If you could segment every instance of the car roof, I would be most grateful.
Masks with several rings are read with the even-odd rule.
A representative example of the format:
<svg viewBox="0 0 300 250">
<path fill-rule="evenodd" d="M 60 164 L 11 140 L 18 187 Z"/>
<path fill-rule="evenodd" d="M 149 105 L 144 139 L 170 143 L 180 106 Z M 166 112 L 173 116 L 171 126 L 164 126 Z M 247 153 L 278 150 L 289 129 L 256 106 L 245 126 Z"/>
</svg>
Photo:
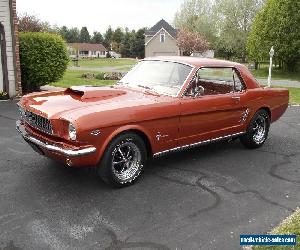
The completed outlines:
<svg viewBox="0 0 300 250">
<path fill-rule="evenodd" d="M 155 57 L 149 57 L 144 59 L 144 60 L 149 61 L 153 60 L 164 61 L 176 62 L 190 65 L 194 67 L 212 66 L 219 67 L 235 67 L 242 66 L 241 64 L 234 62 L 223 60 L 207 58 L 192 57 L 184 56 L 159 56 Z"/>
</svg>

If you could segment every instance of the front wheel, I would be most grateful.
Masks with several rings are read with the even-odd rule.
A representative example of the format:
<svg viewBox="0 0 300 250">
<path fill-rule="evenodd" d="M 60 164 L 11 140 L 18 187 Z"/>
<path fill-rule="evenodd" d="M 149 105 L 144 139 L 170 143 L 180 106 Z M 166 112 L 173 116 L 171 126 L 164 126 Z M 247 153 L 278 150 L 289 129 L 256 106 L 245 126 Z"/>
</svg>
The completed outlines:
<svg viewBox="0 0 300 250">
<path fill-rule="evenodd" d="M 246 134 L 239 138 L 241 142 L 245 147 L 253 149 L 261 147 L 267 139 L 270 125 L 270 118 L 268 112 L 265 110 L 258 110 L 260 111 L 256 112 L 251 121 L 247 129 Z"/>
<path fill-rule="evenodd" d="M 105 151 L 103 158 L 99 167 L 98 168 L 98 172 L 101 178 L 108 184 L 118 187 L 122 187 L 127 186 L 132 184 L 139 178 L 143 171 L 146 160 L 146 148 L 143 139 L 134 133 L 124 133 L 114 138 Z"/>
</svg>

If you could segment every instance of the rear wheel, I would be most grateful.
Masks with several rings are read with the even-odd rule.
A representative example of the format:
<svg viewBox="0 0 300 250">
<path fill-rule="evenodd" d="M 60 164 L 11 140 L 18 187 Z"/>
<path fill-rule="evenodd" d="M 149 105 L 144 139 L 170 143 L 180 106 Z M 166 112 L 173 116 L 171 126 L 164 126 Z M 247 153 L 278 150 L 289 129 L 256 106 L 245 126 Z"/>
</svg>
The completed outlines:
<svg viewBox="0 0 300 250">
<path fill-rule="evenodd" d="M 137 134 L 133 133 L 124 133 L 114 138 L 105 151 L 103 158 L 99 167 L 98 168 L 98 172 L 101 178 L 107 183 L 117 187 L 122 187 L 130 185 L 134 183 L 141 175 L 143 171 L 146 160 L 146 147 L 144 141 Z"/>
<path fill-rule="evenodd" d="M 270 118 L 268 112 L 265 110 L 258 110 L 260 111 L 256 112 L 251 121 L 247 129 L 246 134 L 241 137 L 240 138 L 241 143 L 246 147 L 252 149 L 261 147 L 267 139 L 270 125 Z"/>
</svg>

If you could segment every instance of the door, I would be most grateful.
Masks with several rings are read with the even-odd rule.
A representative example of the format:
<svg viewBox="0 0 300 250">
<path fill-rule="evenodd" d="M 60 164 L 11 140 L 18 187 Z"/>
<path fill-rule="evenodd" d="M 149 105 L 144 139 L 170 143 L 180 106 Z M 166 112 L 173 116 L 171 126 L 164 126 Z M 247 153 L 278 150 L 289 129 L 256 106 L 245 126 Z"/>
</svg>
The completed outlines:
<svg viewBox="0 0 300 250">
<path fill-rule="evenodd" d="M 181 101 L 180 110 L 179 146 L 187 145 L 198 142 L 212 139 L 234 134 L 241 132 L 243 125 L 243 116 L 247 109 L 245 105 L 245 86 L 234 68 L 200 68 L 193 81 L 189 86 L 184 96 Z"/>
<path fill-rule="evenodd" d="M 3 92 L 9 92 L 7 72 L 7 68 L 6 53 L 6 44 L 4 27 L 2 23 L 0 21 L 0 91 Z"/>
<path fill-rule="evenodd" d="M 2 35 L 0 32 L 0 92 L 3 92 L 4 88 L 4 84 L 3 69 L 3 65 L 2 50 Z"/>
</svg>

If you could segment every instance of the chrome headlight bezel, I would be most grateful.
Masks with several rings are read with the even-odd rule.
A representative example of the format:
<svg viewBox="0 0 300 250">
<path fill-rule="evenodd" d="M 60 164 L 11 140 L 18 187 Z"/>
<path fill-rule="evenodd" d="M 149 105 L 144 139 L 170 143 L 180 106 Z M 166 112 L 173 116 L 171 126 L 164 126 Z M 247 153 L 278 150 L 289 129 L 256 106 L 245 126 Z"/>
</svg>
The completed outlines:
<svg viewBox="0 0 300 250">
<path fill-rule="evenodd" d="M 25 119 L 26 115 L 26 110 L 19 104 L 17 104 L 18 107 L 21 120 Z"/>
<path fill-rule="evenodd" d="M 77 138 L 77 132 L 75 126 L 70 122 L 68 126 L 68 130 L 69 138 L 70 140 L 75 141 Z"/>
</svg>

